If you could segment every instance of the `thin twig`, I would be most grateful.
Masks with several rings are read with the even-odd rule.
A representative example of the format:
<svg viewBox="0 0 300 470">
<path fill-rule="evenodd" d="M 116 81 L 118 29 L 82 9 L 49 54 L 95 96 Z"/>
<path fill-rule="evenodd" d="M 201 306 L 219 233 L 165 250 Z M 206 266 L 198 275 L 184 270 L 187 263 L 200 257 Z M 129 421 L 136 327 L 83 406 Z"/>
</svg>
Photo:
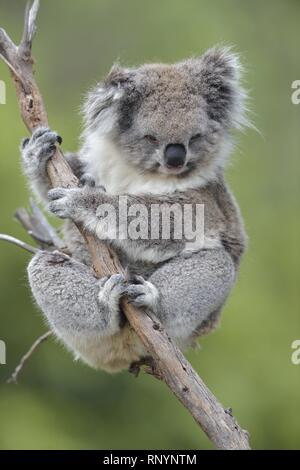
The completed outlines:
<svg viewBox="0 0 300 470">
<path fill-rule="evenodd" d="M 39 250 L 39 249 L 20 240 L 16 238 L 9 235 L 4 234 L 0 234 L 0 240 L 6 241 L 10 243 L 14 244 L 20 247 L 33 254 L 36 254 Z"/>
<path fill-rule="evenodd" d="M 26 363 L 38 347 L 51 336 L 53 335 L 52 331 L 48 331 L 37 339 L 32 345 L 28 351 L 22 357 L 18 365 L 12 374 L 7 381 L 7 383 L 12 383 L 17 384 L 17 382 L 18 378 L 24 367 Z"/>
<path fill-rule="evenodd" d="M 52 245 L 52 241 L 50 237 L 42 231 L 40 230 L 40 226 L 37 220 L 35 220 L 29 212 L 24 208 L 18 208 L 15 213 L 15 217 L 16 219 L 33 239 L 34 241 L 38 243 L 40 247 L 44 249 L 48 248 Z"/>
<path fill-rule="evenodd" d="M 65 244 L 63 240 L 59 237 L 56 230 L 52 226 L 49 222 L 46 217 L 33 199 L 30 199 L 31 215 L 32 221 L 35 226 L 38 224 L 41 232 L 45 237 L 47 237 L 51 244 L 58 249 L 62 249 L 65 248 Z"/>
<path fill-rule="evenodd" d="M 59 237 L 55 229 L 52 227 L 43 213 L 39 208 L 35 202 L 32 199 L 30 202 L 31 210 L 30 214 L 25 208 L 18 208 L 15 213 L 15 217 L 18 221 L 32 238 L 37 242 L 42 249 L 56 248 L 62 251 L 65 247 L 65 242 Z"/>
</svg>

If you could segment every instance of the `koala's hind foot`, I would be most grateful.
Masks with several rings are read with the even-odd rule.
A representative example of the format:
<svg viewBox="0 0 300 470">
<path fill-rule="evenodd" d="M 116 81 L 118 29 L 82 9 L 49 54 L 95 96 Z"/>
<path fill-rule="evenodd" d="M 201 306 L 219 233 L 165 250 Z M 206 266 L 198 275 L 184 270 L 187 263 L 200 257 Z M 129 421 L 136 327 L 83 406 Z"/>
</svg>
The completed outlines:
<svg viewBox="0 0 300 470">
<path fill-rule="evenodd" d="M 149 281 L 145 280 L 142 276 L 135 275 L 131 281 L 129 281 L 129 284 L 126 289 L 126 295 L 128 296 L 129 302 L 139 307 L 150 308 L 155 314 L 158 307 L 160 294 L 156 286 Z"/>
</svg>

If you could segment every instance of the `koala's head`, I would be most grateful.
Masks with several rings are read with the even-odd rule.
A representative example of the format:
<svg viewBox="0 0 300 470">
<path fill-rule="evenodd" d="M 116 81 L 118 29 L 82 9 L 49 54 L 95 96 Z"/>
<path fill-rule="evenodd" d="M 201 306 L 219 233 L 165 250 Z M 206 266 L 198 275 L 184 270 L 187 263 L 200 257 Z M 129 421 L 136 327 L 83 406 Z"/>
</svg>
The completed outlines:
<svg viewBox="0 0 300 470">
<path fill-rule="evenodd" d="M 237 56 L 226 49 L 215 48 L 207 52 L 200 58 L 190 59 L 173 65 L 155 64 L 144 65 L 135 69 L 126 69 L 114 65 L 105 81 L 90 93 L 85 106 L 86 135 L 90 133 L 110 139 L 119 150 L 122 159 L 142 172 L 182 178 L 196 173 L 202 175 L 204 179 L 211 179 L 224 164 L 228 138 L 232 129 L 248 124 L 244 115 L 245 94 L 240 84 L 240 66 Z"/>
</svg>

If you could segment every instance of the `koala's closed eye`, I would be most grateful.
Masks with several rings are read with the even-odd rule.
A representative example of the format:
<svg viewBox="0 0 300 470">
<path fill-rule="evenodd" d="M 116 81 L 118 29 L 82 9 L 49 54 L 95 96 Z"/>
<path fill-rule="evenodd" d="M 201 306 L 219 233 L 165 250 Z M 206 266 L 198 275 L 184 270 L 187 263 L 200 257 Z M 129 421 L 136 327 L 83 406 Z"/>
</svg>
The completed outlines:
<svg viewBox="0 0 300 470">
<path fill-rule="evenodd" d="M 159 142 L 157 138 L 155 136 L 147 134 L 143 138 L 148 142 L 154 145 L 157 145 Z"/>
<path fill-rule="evenodd" d="M 202 137 L 203 137 L 201 133 L 198 133 L 193 136 L 191 138 L 189 142 L 189 146 L 190 145 L 199 141 L 200 141 Z"/>
</svg>

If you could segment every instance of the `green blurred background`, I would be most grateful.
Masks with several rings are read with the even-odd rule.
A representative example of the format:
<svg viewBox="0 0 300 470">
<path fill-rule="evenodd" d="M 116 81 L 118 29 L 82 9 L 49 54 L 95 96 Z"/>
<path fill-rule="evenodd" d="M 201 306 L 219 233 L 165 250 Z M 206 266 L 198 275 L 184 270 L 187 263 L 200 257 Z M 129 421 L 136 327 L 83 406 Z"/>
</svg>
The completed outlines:
<svg viewBox="0 0 300 470">
<path fill-rule="evenodd" d="M 102 77 L 115 60 L 131 65 L 149 61 L 174 61 L 200 53 L 216 43 L 233 44 L 242 55 L 247 68 L 246 80 L 252 99 L 253 120 L 260 133 L 250 131 L 239 137 L 227 175 L 242 209 L 250 239 L 249 249 L 243 261 L 238 283 L 224 311 L 222 325 L 215 333 L 201 341 L 202 349 L 188 353 L 188 358 L 225 407 L 231 406 L 241 425 L 249 430 L 253 448 L 300 448 L 300 367 L 291 363 L 291 341 L 300 338 L 299 299 L 299 250 L 297 242 L 299 231 L 299 129 L 300 107 L 291 104 L 291 82 L 300 78 L 299 59 L 299 30 L 300 2 L 296 0 L 165 0 L 159 1 L 125 0 L 42 0 L 34 49 L 37 65 L 37 78 L 46 102 L 51 124 L 64 137 L 64 149 L 76 149 L 80 125 L 79 108 L 84 91 Z M 36 337 L 46 330 L 41 315 L 31 301 L 25 271 L 29 256 L 17 247 L 0 242 L 0 338 L 7 343 L 7 365 L 0 365 L 0 449 L 139 449 L 184 449 L 211 448 L 211 444 L 186 411 L 163 384 L 143 374 L 137 379 L 126 372 L 112 376 L 73 361 L 71 356 L 53 340 L 48 340 L 31 359 L 20 379 L 18 387 L 4 383 L 19 359 Z M 0 62 L 0 78 L 7 83 L 7 105 L 0 105 L 0 183 L 1 231 L 27 240 L 27 236 L 13 219 L 15 208 L 28 204 L 28 192 L 20 171 L 18 145 L 26 132 L 20 118 L 10 77 L 4 64 Z M 0 22 L 15 39 L 19 40 L 25 4 L 24 0 L 0 0 Z"/>
</svg>

